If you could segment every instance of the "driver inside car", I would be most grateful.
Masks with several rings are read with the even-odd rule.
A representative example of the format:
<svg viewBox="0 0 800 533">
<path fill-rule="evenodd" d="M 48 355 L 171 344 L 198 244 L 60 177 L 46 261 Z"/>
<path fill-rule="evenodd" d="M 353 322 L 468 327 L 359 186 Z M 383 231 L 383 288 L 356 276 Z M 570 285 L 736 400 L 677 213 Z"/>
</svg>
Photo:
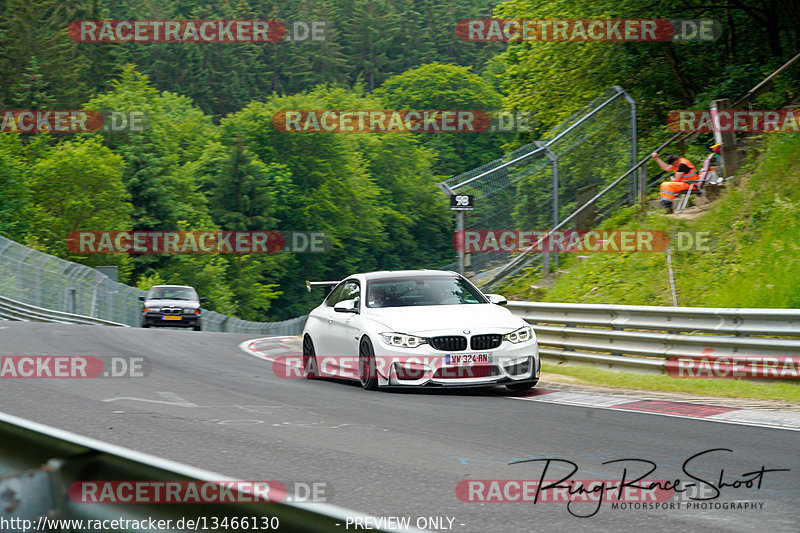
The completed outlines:
<svg viewBox="0 0 800 533">
<path fill-rule="evenodd" d="M 371 288 L 369 302 L 369 306 L 375 308 L 379 308 L 384 306 L 387 298 L 384 290 L 380 288 Z"/>
</svg>

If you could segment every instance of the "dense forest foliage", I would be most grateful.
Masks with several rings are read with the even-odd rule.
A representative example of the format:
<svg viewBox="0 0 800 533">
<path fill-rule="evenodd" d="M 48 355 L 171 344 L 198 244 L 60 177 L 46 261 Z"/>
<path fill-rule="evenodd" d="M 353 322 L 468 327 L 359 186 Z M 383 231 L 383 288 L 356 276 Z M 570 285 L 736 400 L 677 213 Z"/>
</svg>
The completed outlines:
<svg viewBox="0 0 800 533">
<path fill-rule="evenodd" d="M 451 215 L 436 182 L 499 157 L 504 151 L 536 139 L 612 85 L 621 85 L 638 100 L 640 133 L 645 139 L 663 136 L 668 111 L 707 105 L 710 98 L 737 97 L 800 49 L 800 11 L 792 0 L 733 0 L 713 5 L 702 1 L 632 0 L 512 0 L 500 3 L 477 0 L 241 0 L 210 3 L 193 0 L 0 0 L 0 109 L 97 109 L 144 112 L 148 121 L 143 131 L 69 134 L 0 134 L 0 233 L 43 251 L 90 265 L 119 265 L 124 282 L 145 286 L 162 281 L 195 285 L 215 310 L 251 320 L 284 319 L 307 312 L 314 300 L 304 291 L 304 279 L 335 279 L 352 272 L 383 268 L 437 268 L 453 260 Z M 324 254 L 217 255 L 71 255 L 65 237 L 75 230 L 316 230 L 328 234 L 333 250 Z M 714 18 L 724 29 L 716 42 L 592 43 L 570 42 L 465 42 L 454 34 L 459 19 L 503 18 Z M 499 109 L 534 111 L 538 128 L 522 134 L 340 133 L 282 133 L 273 128 L 272 116 L 285 109 Z M 70 21 L 101 19 L 264 19 L 325 22 L 325 40 L 285 40 L 267 43 L 76 43 L 66 32 Z M 798 79 L 787 78 L 774 94 L 796 93 Z"/>
</svg>

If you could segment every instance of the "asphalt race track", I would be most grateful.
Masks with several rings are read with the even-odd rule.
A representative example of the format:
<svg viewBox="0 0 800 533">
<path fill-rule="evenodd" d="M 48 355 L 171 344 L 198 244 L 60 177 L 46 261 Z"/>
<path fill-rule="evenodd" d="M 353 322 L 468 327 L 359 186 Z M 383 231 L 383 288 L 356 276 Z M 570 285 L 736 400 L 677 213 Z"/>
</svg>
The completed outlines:
<svg viewBox="0 0 800 533">
<path fill-rule="evenodd" d="M 6 322 L 0 322 L 0 355 L 70 355 L 146 357 L 150 374 L 139 378 L 57 379 L 0 379 L 0 411 L 109 442 L 242 479 L 326 484 L 328 503 L 377 516 L 411 517 L 412 526 L 421 517 L 452 517 L 452 532 L 590 531 L 796 531 L 800 513 L 800 433 L 795 431 L 510 399 L 501 392 L 369 392 L 349 383 L 278 378 L 271 363 L 246 354 L 237 346 L 253 336 L 221 333 Z M 465 480 L 556 480 L 569 474 L 568 460 L 577 466 L 572 479 L 619 480 L 626 466 L 629 478 L 644 471 L 644 463 L 632 459 L 651 460 L 657 468 L 646 480 L 679 480 L 697 485 L 682 496 L 718 497 L 692 503 L 673 498 L 676 508 L 614 509 L 611 502 L 571 505 L 561 502 L 461 502 L 456 493 L 457 484 Z M 553 459 L 543 476 L 546 463 L 530 459 Z M 789 471 L 756 473 L 763 468 Z M 631 462 L 602 464 L 625 458 Z"/>
</svg>

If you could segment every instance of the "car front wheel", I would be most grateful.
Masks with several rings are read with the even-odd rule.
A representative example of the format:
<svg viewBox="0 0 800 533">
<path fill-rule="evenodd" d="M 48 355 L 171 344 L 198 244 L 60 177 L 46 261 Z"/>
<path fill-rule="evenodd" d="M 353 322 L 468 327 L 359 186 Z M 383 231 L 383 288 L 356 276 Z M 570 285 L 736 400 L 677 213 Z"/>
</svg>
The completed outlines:
<svg viewBox="0 0 800 533">
<path fill-rule="evenodd" d="M 307 334 L 303 339 L 302 352 L 303 368 L 305 372 L 305 377 L 308 379 L 315 379 L 320 377 L 319 375 L 313 342 Z"/>
<path fill-rule="evenodd" d="M 364 337 L 361 341 L 359 348 L 359 358 L 358 362 L 359 380 L 362 386 L 366 390 L 376 390 L 378 387 L 378 382 L 374 351 L 372 344 L 368 338 Z"/>
</svg>

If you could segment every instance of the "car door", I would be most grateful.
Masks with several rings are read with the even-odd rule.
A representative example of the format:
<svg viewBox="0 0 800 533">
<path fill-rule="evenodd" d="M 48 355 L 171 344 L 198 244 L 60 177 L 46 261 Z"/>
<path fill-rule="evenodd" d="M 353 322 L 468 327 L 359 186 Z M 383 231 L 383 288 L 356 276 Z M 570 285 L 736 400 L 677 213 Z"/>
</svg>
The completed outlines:
<svg viewBox="0 0 800 533">
<path fill-rule="evenodd" d="M 331 364 L 337 368 L 337 374 L 349 378 L 356 378 L 358 349 L 361 329 L 361 318 L 359 313 L 346 313 L 333 311 L 331 306 L 330 329 L 330 346 L 335 350 Z M 354 302 L 355 308 L 361 311 L 361 289 L 358 280 L 348 280 L 344 283 L 342 292 L 338 295 L 337 303 L 349 301 Z"/>
<path fill-rule="evenodd" d="M 332 307 L 341 299 L 344 288 L 344 282 L 335 287 L 325 299 L 322 306 L 315 310 L 313 314 L 316 322 L 312 338 L 318 358 L 318 363 L 322 363 L 322 357 L 329 357 L 334 355 L 336 351 L 335 342 L 332 332 L 332 320 L 335 313 Z"/>
</svg>

